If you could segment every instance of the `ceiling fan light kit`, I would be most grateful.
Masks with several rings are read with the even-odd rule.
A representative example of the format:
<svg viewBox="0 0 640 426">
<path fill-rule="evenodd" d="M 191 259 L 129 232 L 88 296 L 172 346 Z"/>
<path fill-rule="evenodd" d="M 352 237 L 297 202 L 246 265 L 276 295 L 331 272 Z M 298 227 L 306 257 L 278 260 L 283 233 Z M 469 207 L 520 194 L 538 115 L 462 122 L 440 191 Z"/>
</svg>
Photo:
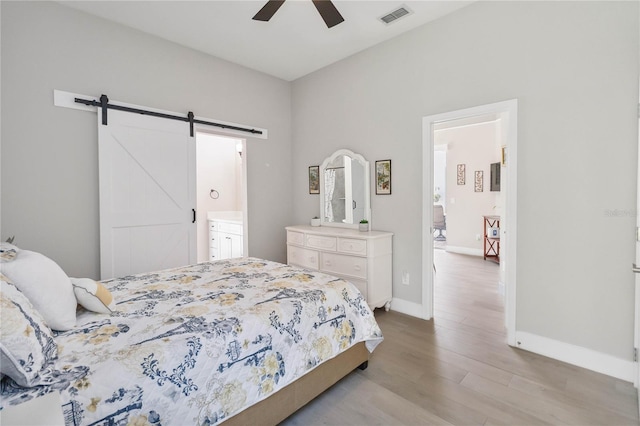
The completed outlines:
<svg viewBox="0 0 640 426">
<path fill-rule="evenodd" d="M 329 29 L 339 24 L 344 21 L 344 19 L 335 6 L 330 0 L 311 0 Z M 269 21 L 277 11 L 281 7 L 285 0 L 269 0 L 252 19 L 260 21 Z"/>
</svg>

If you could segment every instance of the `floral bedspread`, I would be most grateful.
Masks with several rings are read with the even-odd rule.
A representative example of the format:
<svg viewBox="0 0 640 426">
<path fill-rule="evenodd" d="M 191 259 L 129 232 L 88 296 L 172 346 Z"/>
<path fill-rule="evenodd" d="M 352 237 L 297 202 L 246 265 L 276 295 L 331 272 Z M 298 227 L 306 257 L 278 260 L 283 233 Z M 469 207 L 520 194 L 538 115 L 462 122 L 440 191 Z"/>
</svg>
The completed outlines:
<svg viewBox="0 0 640 426">
<path fill-rule="evenodd" d="M 365 300 L 352 284 L 332 276 L 253 258 L 243 258 L 200 264 L 157 272 L 125 277 L 103 282 L 117 300 L 117 311 L 110 315 L 79 311 L 77 328 L 57 335 L 59 355 L 56 366 L 57 382 L 47 387 L 21 388 L 5 376 L 1 388 L 2 405 L 16 404 L 53 391 L 60 391 L 64 417 L 67 425 L 110 424 L 215 424 L 268 396 L 310 370 L 360 341 L 365 341 L 370 352 L 382 341 L 382 334 Z"/>
</svg>

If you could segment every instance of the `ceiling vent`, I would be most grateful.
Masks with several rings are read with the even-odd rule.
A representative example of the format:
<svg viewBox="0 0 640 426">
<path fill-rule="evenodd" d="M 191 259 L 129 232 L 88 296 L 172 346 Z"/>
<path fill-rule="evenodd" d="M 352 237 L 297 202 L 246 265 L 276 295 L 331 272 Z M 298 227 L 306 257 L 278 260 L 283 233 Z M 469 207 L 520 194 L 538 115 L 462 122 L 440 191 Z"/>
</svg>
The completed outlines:
<svg viewBox="0 0 640 426">
<path fill-rule="evenodd" d="M 412 12 L 407 6 L 403 5 L 397 9 L 379 18 L 384 24 L 389 24 L 403 17 L 410 15 Z"/>
</svg>

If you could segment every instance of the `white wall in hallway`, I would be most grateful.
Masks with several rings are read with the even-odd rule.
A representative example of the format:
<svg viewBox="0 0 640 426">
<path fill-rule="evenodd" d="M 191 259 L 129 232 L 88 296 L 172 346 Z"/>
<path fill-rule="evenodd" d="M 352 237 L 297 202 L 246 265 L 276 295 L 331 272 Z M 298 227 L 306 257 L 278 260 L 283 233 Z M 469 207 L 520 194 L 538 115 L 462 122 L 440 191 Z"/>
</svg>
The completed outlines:
<svg viewBox="0 0 640 426">
<path fill-rule="evenodd" d="M 434 133 L 434 142 L 437 146 L 446 142 L 447 148 L 447 171 L 446 175 L 447 189 L 447 246 L 468 249 L 464 252 L 474 252 L 481 256 L 483 248 L 483 240 L 476 237 L 483 234 L 483 215 L 497 215 L 501 209 L 497 208 L 498 193 L 490 191 L 490 163 L 500 162 L 500 146 L 497 132 L 498 122 L 492 121 L 483 123 L 439 130 Z M 457 164 L 465 164 L 465 185 L 457 185 Z M 483 191 L 475 192 L 475 172 L 480 170 L 483 174 Z"/>
</svg>

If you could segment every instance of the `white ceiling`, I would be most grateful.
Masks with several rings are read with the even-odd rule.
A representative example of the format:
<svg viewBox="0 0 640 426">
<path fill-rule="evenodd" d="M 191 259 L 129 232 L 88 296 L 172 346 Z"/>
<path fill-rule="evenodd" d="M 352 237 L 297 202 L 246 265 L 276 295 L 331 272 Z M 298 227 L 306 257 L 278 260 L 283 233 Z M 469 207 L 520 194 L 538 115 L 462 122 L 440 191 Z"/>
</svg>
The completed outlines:
<svg viewBox="0 0 640 426">
<path fill-rule="evenodd" d="M 310 0 L 287 0 L 268 23 L 251 20 L 267 0 L 203 1 L 175 0 L 171 1 L 59 1 L 65 5 L 110 20 L 194 49 L 286 80 L 291 81 L 400 34 L 466 6 L 473 1 L 449 0 L 441 1 L 335 0 L 334 4 L 346 20 L 329 30 Z M 404 5 L 414 13 L 387 25 L 377 19 Z"/>
</svg>

